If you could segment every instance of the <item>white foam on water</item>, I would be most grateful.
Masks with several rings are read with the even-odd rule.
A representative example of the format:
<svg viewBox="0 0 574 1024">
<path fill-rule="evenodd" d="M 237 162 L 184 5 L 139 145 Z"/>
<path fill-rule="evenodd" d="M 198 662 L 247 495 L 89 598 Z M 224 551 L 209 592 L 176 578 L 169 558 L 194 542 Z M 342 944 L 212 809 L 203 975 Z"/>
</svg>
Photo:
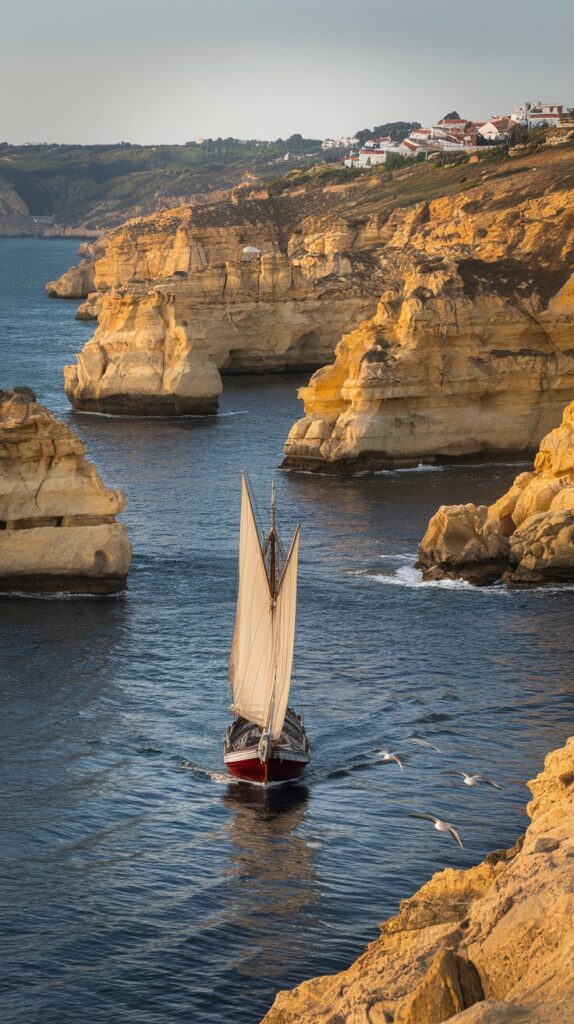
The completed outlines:
<svg viewBox="0 0 574 1024">
<path fill-rule="evenodd" d="M 398 566 L 394 574 L 361 572 L 356 575 L 362 575 L 385 585 L 398 586 L 414 589 L 431 589 L 464 591 L 465 593 L 486 596 L 504 596 L 510 598 L 526 595 L 530 596 L 543 597 L 550 594 L 574 592 L 574 584 L 561 584 L 545 585 L 523 588 L 509 588 L 500 582 L 484 586 L 476 586 L 463 579 L 423 580 L 422 571 L 415 568 L 413 564 L 414 556 L 398 556 L 384 555 L 380 558 L 408 561 L 410 564 Z"/>
<path fill-rule="evenodd" d="M 420 463 L 416 466 L 412 467 L 401 467 L 390 469 L 384 469 L 372 471 L 370 475 L 378 476 L 381 475 L 387 475 L 408 474 L 424 472 L 441 472 L 448 468 L 444 465 L 440 465 Z"/>
<path fill-rule="evenodd" d="M 233 784 L 239 781 L 226 772 L 213 770 L 193 763 L 183 759 L 180 763 L 180 767 L 193 772 L 198 775 L 204 776 L 216 784 L 223 785 Z"/>
<path fill-rule="evenodd" d="M 416 569 L 413 564 L 399 566 L 394 574 L 378 573 L 367 573 L 368 578 L 385 585 L 399 586 L 411 589 L 434 589 L 463 591 L 470 594 L 499 594 L 510 595 L 510 591 L 501 585 L 494 585 L 487 587 L 477 587 L 463 579 L 423 580 L 421 570 Z"/>
<path fill-rule="evenodd" d="M 219 785 L 249 785 L 264 789 L 275 788 L 292 784 L 293 780 L 282 780 L 263 782 L 241 779 L 233 776 L 229 773 L 210 769 L 193 763 L 183 759 L 180 763 L 180 767 L 205 777 L 211 781 Z"/>
</svg>

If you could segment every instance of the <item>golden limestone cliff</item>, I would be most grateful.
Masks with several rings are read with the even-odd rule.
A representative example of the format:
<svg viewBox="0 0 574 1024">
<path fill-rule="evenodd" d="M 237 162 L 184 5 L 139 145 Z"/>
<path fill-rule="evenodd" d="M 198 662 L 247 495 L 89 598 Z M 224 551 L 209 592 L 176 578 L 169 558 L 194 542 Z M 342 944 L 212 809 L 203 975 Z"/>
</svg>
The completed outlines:
<svg viewBox="0 0 574 1024">
<path fill-rule="evenodd" d="M 220 372 L 271 372 L 314 368 L 329 358 L 341 333 L 374 311 L 376 304 L 378 269 L 362 227 L 337 218 L 324 230 L 318 230 L 313 216 L 303 216 L 302 197 L 244 196 L 240 193 L 130 222 L 95 243 L 93 287 L 87 280 L 83 294 L 90 293 L 78 314 L 85 318 L 99 317 L 96 333 L 65 373 L 66 393 L 75 408 L 89 411 L 178 414 L 215 412 L 222 387 Z M 49 288 L 52 294 L 69 294 L 70 272 Z M 329 194 L 317 200 L 329 203 Z"/>
<path fill-rule="evenodd" d="M 116 516 L 125 508 L 125 499 L 121 491 L 107 490 L 95 468 L 85 457 L 85 446 L 76 434 L 38 403 L 29 388 L 0 392 L 0 591 L 67 591 L 77 593 L 113 593 L 124 587 L 131 560 L 131 547 L 124 524 L 116 523 Z"/>
<path fill-rule="evenodd" d="M 574 737 L 564 747 L 547 755 L 543 772 L 529 785 L 533 798 L 526 809 L 532 821 L 524 837 L 510 850 L 493 853 L 477 866 L 465 871 L 449 869 L 436 874 L 415 895 L 401 903 L 399 914 L 381 925 L 381 935 L 348 970 L 302 983 L 292 991 L 280 993 L 264 1020 L 265 1024 L 436 1024 L 447 1020 L 462 1024 L 570 1024 L 574 1017 Z"/>
<path fill-rule="evenodd" d="M 544 434 L 558 423 L 563 405 L 574 397 L 574 168 L 571 148 L 506 161 L 456 195 L 420 202 L 395 217 L 380 264 L 384 281 L 375 315 L 344 336 L 336 348 L 335 361 L 317 372 L 300 392 L 306 415 L 293 426 L 285 447 L 286 465 L 315 470 L 401 465 L 484 452 L 534 449 Z"/>
<path fill-rule="evenodd" d="M 266 190 L 244 187 L 204 198 L 201 202 L 130 221 L 93 244 L 93 271 L 86 265 L 49 286 L 52 295 L 81 291 L 87 298 L 78 315 L 99 320 L 98 330 L 74 365 L 66 369 L 66 391 L 74 407 L 95 411 L 172 412 L 214 411 L 221 388 L 220 373 L 314 369 L 336 356 L 334 363 L 317 372 L 302 393 L 306 416 L 294 426 L 286 446 L 287 464 L 311 469 L 400 463 L 476 452 L 532 448 L 559 419 L 558 409 L 574 395 L 574 146 L 567 144 L 504 160 L 440 167 L 430 163 L 323 185 L 322 171 L 292 176 Z"/>
<path fill-rule="evenodd" d="M 419 563 L 425 579 L 436 579 L 461 577 L 478 584 L 489 583 L 500 577 L 511 586 L 530 585 L 574 579 L 574 401 L 564 411 L 561 425 L 543 438 L 531 472 L 524 472 L 517 476 L 510 490 L 490 507 L 467 504 L 441 507 L 432 518 L 419 548 Z"/>
<path fill-rule="evenodd" d="M 69 269 L 59 279 L 47 283 L 45 287 L 49 297 L 75 299 L 87 297 L 94 289 L 94 269 L 92 245 L 84 243 L 79 249 L 85 256 L 78 265 Z"/>
</svg>

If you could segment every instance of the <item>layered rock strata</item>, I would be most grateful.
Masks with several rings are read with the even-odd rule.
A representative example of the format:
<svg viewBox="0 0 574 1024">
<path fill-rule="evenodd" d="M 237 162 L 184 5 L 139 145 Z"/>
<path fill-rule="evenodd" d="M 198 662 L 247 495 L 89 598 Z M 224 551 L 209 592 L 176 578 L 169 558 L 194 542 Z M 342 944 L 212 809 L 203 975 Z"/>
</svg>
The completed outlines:
<svg viewBox="0 0 574 1024">
<path fill-rule="evenodd" d="M 78 265 L 68 269 L 61 277 L 54 281 L 48 282 L 45 287 L 48 296 L 54 298 L 64 298 L 71 299 L 86 298 L 94 289 L 94 267 L 92 255 L 90 254 L 80 261 Z"/>
<path fill-rule="evenodd" d="M 564 747 L 547 755 L 543 772 L 529 785 L 533 798 L 526 809 L 532 821 L 524 837 L 510 850 L 493 852 L 482 864 L 465 871 L 449 869 L 437 874 L 412 897 L 402 902 L 399 914 L 381 926 L 381 935 L 348 970 L 305 982 L 290 992 L 281 992 L 263 1021 L 267 1024 L 406 1024 L 437 1024 L 447 1020 L 463 1024 L 566 1024 L 574 1019 L 572 1000 L 574 986 L 574 737 Z"/>
<path fill-rule="evenodd" d="M 509 161 L 454 196 L 419 202 L 393 215 L 386 225 L 386 244 L 380 267 L 384 279 L 375 315 L 344 336 L 336 348 L 335 361 L 317 372 L 300 392 L 306 414 L 293 426 L 285 446 L 285 465 L 319 471 L 407 465 L 418 462 L 460 458 L 468 454 L 535 449 L 543 435 L 558 423 L 563 405 L 574 397 L 574 180 L 571 149 Z"/>
<path fill-rule="evenodd" d="M 0 392 L 0 591 L 66 592 L 103 594 L 117 592 L 124 588 L 131 560 L 131 547 L 124 524 L 116 522 L 116 517 L 125 507 L 125 498 L 120 491 L 106 489 L 92 463 L 87 462 L 85 446 L 77 435 L 37 402 L 33 393 L 27 387 Z"/>
<path fill-rule="evenodd" d="M 564 411 L 561 425 L 543 438 L 531 472 L 520 473 L 507 493 L 489 507 L 470 504 L 442 506 L 432 518 L 419 548 L 419 564 L 426 580 L 461 577 L 478 584 L 490 583 L 501 577 L 511 586 L 527 586 L 574 579 L 574 401 Z"/>
<path fill-rule="evenodd" d="M 361 241 L 360 230 L 338 222 L 318 233 L 311 216 L 301 228 L 295 200 L 280 209 L 266 197 L 243 198 L 241 194 L 195 208 L 187 207 L 131 222 L 100 240 L 95 246 L 94 289 L 78 313 L 83 318 L 98 317 L 98 329 L 73 366 L 66 368 L 65 383 L 67 395 L 75 408 L 109 412 L 185 414 L 215 412 L 222 387 L 220 373 L 264 373 L 313 369 L 329 358 L 342 332 L 375 310 L 378 270 L 372 252 L 372 241 Z M 61 294 L 68 288 L 67 279 L 49 287 Z"/>
</svg>

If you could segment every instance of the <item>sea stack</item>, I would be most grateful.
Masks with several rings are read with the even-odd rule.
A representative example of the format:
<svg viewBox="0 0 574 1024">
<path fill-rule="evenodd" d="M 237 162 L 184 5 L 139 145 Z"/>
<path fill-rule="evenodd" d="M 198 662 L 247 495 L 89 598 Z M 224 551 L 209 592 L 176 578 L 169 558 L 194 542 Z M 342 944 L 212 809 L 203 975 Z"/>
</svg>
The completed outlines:
<svg viewBox="0 0 574 1024">
<path fill-rule="evenodd" d="M 201 343 L 191 346 L 184 327 L 176 325 L 173 295 L 158 288 L 143 295 L 132 293 L 103 293 L 98 302 L 98 327 L 94 336 L 77 356 L 77 364 L 66 366 L 64 373 L 66 395 L 76 410 L 116 415 L 158 416 L 205 415 L 216 412 L 222 385 L 216 366 L 207 356 Z"/>
<path fill-rule="evenodd" d="M 419 548 L 419 561 L 425 580 L 462 577 L 476 584 L 490 583 L 501 577 L 509 586 L 528 586 L 574 580 L 574 401 L 565 408 L 561 425 L 542 439 L 532 472 L 518 474 L 510 490 L 490 507 L 467 504 L 440 507 L 431 520 Z"/>
<path fill-rule="evenodd" d="M 564 1024 L 572 1019 L 572 993 L 574 989 L 574 897 L 572 889 L 574 846 L 574 737 L 563 747 L 547 755 L 543 771 L 529 785 L 533 798 L 526 808 L 532 823 L 512 849 L 493 852 L 483 862 L 465 871 L 449 868 L 434 875 L 418 892 L 401 903 L 400 912 L 381 926 L 381 934 L 352 966 L 342 973 L 308 980 L 289 992 L 280 992 L 263 1024 L 367 1024 L 436 1024 L 445 1020 L 470 1024 Z"/>
<path fill-rule="evenodd" d="M 95 468 L 86 458 L 86 448 L 78 436 L 40 404 L 29 387 L 0 392 L 0 591 L 57 592 L 108 594 L 124 589 L 131 559 L 131 547 L 125 526 L 115 520 L 125 507 L 125 498 L 121 491 L 106 489 Z"/>
</svg>

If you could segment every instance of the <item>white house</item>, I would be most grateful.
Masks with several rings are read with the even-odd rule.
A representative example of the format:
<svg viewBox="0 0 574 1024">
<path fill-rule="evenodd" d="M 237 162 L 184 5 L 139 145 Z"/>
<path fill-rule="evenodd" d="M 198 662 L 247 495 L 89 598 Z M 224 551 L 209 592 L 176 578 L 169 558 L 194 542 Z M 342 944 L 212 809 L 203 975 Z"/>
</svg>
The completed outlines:
<svg viewBox="0 0 574 1024">
<path fill-rule="evenodd" d="M 495 117 L 477 128 L 477 135 L 488 142 L 500 143 L 506 141 L 509 135 L 511 129 L 515 123 L 511 118 L 505 117 Z"/>
<path fill-rule="evenodd" d="M 560 104 L 525 101 L 512 112 L 511 119 L 516 123 L 526 127 L 530 130 L 538 127 L 559 126 L 562 120 L 571 116 L 571 110 Z"/>
</svg>

